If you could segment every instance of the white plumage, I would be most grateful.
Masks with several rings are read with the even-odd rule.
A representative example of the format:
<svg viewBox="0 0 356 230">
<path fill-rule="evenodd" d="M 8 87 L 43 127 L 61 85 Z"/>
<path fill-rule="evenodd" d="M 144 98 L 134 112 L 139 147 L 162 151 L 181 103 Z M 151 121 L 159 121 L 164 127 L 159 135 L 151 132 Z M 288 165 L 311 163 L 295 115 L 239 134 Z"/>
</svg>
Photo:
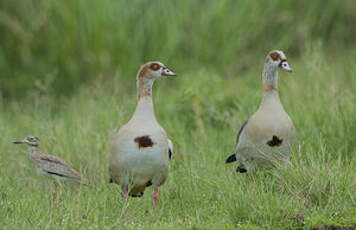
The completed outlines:
<svg viewBox="0 0 356 230">
<path fill-rule="evenodd" d="M 293 71 L 288 64 L 285 56 L 282 51 L 271 51 L 267 56 L 263 74 L 263 85 L 264 95 L 261 103 L 256 113 L 247 119 L 242 126 L 238 134 L 235 154 L 231 155 L 226 161 L 228 163 L 235 161 L 239 162 L 238 163 L 237 171 L 241 172 L 250 171 L 257 167 L 266 169 L 275 167 L 288 161 L 293 143 L 295 138 L 295 131 L 293 123 L 289 116 L 285 111 L 281 103 L 277 89 L 278 73 L 278 67 L 289 72 Z"/>
<path fill-rule="evenodd" d="M 117 134 L 113 137 L 110 153 L 109 171 L 111 181 L 120 184 L 125 194 L 129 193 L 130 196 L 137 197 L 142 196 L 146 187 L 153 185 L 155 189 L 155 203 L 157 207 L 158 191 L 158 187 L 164 183 L 168 175 L 170 154 L 169 151 L 173 144 L 168 139 L 166 133 L 156 120 L 154 112 L 154 108 L 152 100 L 152 86 L 154 81 L 161 76 L 175 76 L 176 74 L 172 72 L 159 62 L 149 62 L 142 66 L 139 71 L 137 77 L 138 103 L 134 114 L 128 123 L 121 127 Z"/>
</svg>

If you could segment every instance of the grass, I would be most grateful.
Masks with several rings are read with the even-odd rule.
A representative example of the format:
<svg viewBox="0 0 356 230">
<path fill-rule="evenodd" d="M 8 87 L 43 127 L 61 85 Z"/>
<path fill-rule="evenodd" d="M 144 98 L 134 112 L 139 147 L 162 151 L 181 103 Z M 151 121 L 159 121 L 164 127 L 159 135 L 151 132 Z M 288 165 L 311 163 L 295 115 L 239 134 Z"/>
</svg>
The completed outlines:
<svg viewBox="0 0 356 230">
<path fill-rule="evenodd" d="M 33 90 L 19 101 L 1 101 L 0 130 L 2 137 L 0 141 L 0 222 L 3 229 L 109 229 L 113 228 L 146 229 L 309 229 L 319 224 L 346 226 L 356 225 L 356 127 L 355 80 L 356 68 L 352 62 L 356 57 L 355 51 L 331 54 L 316 45 L 309 46 L 299 58 L 289 58 L 289 63 L 294 69 L 293 74 L 280 73 L 279 84 L 282 102 L 293 120 L 297 131 L 297 136 L 290 162 L 287 167 L 269 172 L 259 171 L 252 175 L 252 184 L 245 174 L 235 174 L 235 166 L 223 163 L 227 156 L 233 152 L 236 132 L 245 118 L 256 110 L 261 99 L 261 74 L 265 53 L 260 53 L 244 71 L 223 75 L 202 65 L 190 70 L 175 67 L 174 60 L 164 63 L 178 73 L 180 77 L 156 81 L 154 88 L 154 99 L 156 116 L 173 141 L 175 149 L 168 179 L 161 188 L 158 213 L 153 213 L 153 190 L 149 188 L 141 199 L 130 199 L 131 221 L 125 221 L 124 201 L 119 187 L 108 183 L 108 150 L 111 137 L 121 125 L 128 121 L 134 110 L 136 101 L 134 70 L 128 75 L 117 71 L 114 77 L 98 74 L 95 81 L 83 85 L 70 97 L 60 97 L 50 94 L 45 90 Z M 91 181 L 91 185 L 77 187 L 66 184 L 59 188 L 50 180 L 36 174 L 25 147 L 13 146 L 12 141 L 23 137 L 30 133 L 37 135 L 41 138 L 43 151 L 62 157 Z M 280 180 L 284 180 L 284 190 L 280 192 Z"/>
<path fill-rule="evenodd" d="M 116 228 L 139 229 L 308 229 L 321 225 L 356 226 L 356 127 L 355 48 L 356 30 L 354 25 L 356 8 L 355 0 L 339 2 L 331 0 L 283 0 L 261 1 L 242 1 L 220 0 L 192 1 L 186 0 L 174 1 L 158 0 L 150 3 L 138 0 L 66 1 L 44 0 L 28 0 L 20 4 L 12 0 L 0 0 L 0 133 L 0 224 L 3 229 L 107 229 Z M 131 221 L 126 221 L 120 187 L 108 183 L 108 152 L 111 135 L 132 116 L 136 102 L 135 75 L 139 65 L 149 60 L 160 60 L 180 76 L 176 78 L 160 80 L 154 84 L 154 99 L 156 116 L 173 141 L 175 150 L 168 179 L 161 188 L 158 214 L 153 212 L 153 190 L 148 188 L 143 198 L 130 200 Z M 243 121 L 256 110 L 261 99 L 261 74 L 264 58 L 268 51 L 276 48 L 284 50 L 294 70 L 293 74 L 280 73 L 279 83 L 282 102 L 293 120 L 297 131 L 297 138 L 288 167 L 268 172 L 258 171 L 252 175 L 252 184 L 246 175 L 235 173 L 235 166 L 223 164 L 225 160 L 234 150 L 236 133 Z M 36 174 L 25 147 L 14 146 L 11 142 L 31 133 L 41 137 L 43 151 L 62 157 L 92 182 L 88 187 L 75 186 L 68 183 L 58 188 L 52 181 Z M 285 183 L 281 194 L 280 187 L 281 179 Z"/>
<path fill-rule="evenodd" d="M 0 0 L 0 67 L 1 71 L 0 90 L 3 97 L 20 100 L 31 88 L 46 89 L 52 93 L 72 95 L 80 85 L 89 80 L 96 81 L 97 75 L 111 76 L 119 69 L 124 75 L 136 71 L 138 63 L 157 59 L 172 63 L 177 67 L 194 71 L 201 65 L 225 73 L 243 69 L 261 53 L 266 53 L 273 47 L 278 47 L 293 56 L 303 56 L 305 45 L 311 42 L 321 42 L 330 47 L 341 50 L 353 48 L 356 37 L 356 27 L 352 25 L 356 18 L 356 5 L 354 0 L 345 0 L 341 3 L 333 0 L 272 0 L 267 3 L 263 1 L 215 0 L 195 1 L 185 0 L 175 1 L 157 0 L 151 3 L 139 0 L 85 0 L 67 1 L 45 0 L 28 0 L 19 4 L 12 0 Z"/>
</svg>

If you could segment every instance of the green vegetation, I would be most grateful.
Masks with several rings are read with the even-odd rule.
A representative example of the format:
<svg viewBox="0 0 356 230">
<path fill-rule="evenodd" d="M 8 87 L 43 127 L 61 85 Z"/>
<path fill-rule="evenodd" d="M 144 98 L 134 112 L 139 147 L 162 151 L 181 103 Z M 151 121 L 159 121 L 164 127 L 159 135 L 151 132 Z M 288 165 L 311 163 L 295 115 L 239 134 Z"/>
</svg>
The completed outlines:
<svg viewBox="0 0 356 230">
<path fill-rule="evenodd" d="M 335 1 L 331 0 L 272 0 L 267 3 L 263 0 L 251 1 L 221 0 L 198 1 L 184 0 L 175 1 L 159 0 L 153 1 L 131 0 L 86 0 L 66 1 L 44 0 L 27 0 L 21 3 L 11 0 L 0 0 L 0 67 L 1 71 L 0 88 L 4 97 L 19 98 L 28 90 L 34 89 L 41 90 L 45 89 L 58 95 L 71 94 L 81 84 L 96 80 L 98 76 L 111 77 L 117 72 L 131 75 L 137 70 L 137 66 L 149 60 L 162 60 L 185 72 L 189 69 L 193 71 L 203 67 L 225 73 L 236 72 L 247 67 L 250 62 L 256 60 L 256 56 L 266 53 L 273 48 L 279 48 L 294 56 L 302 55 L 307 44 L 312 41 L 321 42 L 330 48 L 337 50 L 346 49 L 353 46 L 356 39 L 356 4 L 354 0 Z"/>
<path fill-rule="evenodd" d="M 271 1 L 267 6 L 265 1 L 153 1 L 39 1 L 9 1 L 0 1 L 0 93 L 0 196 L 0 225 L 6 229 L 106 229 L 114 228 L 147 229 L 309 229 L 318 224 L 345 226 L 356 225 L 356 125 L 355 50 L 356 29 L 350 22 L 355 20 L 356 7 L 354 1 Z M 108 151 L 112 134 L 131 117 L 136 103 L 135 74 L 141 64 L 152 59 L 161 61 L 178 74 L 178 78 L 162 79 L 155 83 L 153 94 L 157 118 L 173 141 L 175 149 L 167 182 L 160 188 L 159 213 L 153 212 L 153 189 L 148 189 L 142 198 L 130 200 L 131 221 L 125 221 L 124 201 L 119 187 L 108 183 Z M 252 181 L 244 174 L 235 173 L 235 166 L 224 164 L 225 158 L 234 151 L 236 132 L 245 118 L 256 110 L 261 98 L 261 74 L 265 56 L 270 49 L 284 49 L 294 73 L 280 73 L 279 84 L 282 103 L 296 125 L 297 138 L 288 167 L 270 172 L 259 171 L 252 175 Z M 36 174 L 25 147 L 15 146 L 11 142 L 30 133 L 40 136 L 42 151 L 62 157 L 92 182 L 90 186 L 75 186 L 67 183 L 60 187 L 47 178 Z M 281 179 L 284 183 L 282 194 L 279 187 Z"/>
</svg>

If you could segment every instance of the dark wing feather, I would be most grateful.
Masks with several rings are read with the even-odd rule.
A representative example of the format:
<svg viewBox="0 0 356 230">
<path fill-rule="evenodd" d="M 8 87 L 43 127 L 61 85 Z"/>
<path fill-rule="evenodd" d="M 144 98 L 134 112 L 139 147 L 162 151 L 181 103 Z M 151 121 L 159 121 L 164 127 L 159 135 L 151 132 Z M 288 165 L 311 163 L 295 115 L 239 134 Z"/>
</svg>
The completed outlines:
<svg viewBox="0 0 356 230">
<path fill-rule="evenodd" d="M 225 163 L 231 163 L 235 161 L 236 161 L 236 156 L 237 155 L 233 154 L 231 155 L 226 159 Z"/>
<path fill-rule="evenodd" d="M 168 151 L 169 159 L 171 159 L 173 152 L 173 145 L 171 141 L 171 140 L 168 139 L 168 148 L 169 146 Z"/>
<path fill-rule="evenodd" d="M 249 116 L 243 123 L 238 133 L 237 134 L 236 144 L 240 143 L 239 142 L 239 139 L 242 133 L 250 118 Z"/>
<path fill-rule="evenodd" d="M 169 158 L 170 160 L 172 156 L 172 152 L 170 148 L 168 152 L 169 154 Z"/>
<path fill-rule="evenodd" d="M 238 133 L 237 132 L 237 137 L 236 144 L 238 144 L 239 140 L 240 137 L 244 129 L 248 122 L 250 117 L 246 119 L 243 123 Z M 236 160 L 236 156 L 237 155 L 233 154 L 231 155 L 226 159 L 225 163 L 231 163 L 236 161 L 237 159 Z"/>
</svg>

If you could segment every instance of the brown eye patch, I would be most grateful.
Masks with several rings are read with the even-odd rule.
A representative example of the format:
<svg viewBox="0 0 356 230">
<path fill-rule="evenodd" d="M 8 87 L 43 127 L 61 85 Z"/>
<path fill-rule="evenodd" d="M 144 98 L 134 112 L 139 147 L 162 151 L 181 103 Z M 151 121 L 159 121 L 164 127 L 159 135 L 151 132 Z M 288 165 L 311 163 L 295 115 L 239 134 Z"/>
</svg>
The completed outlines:
<svg viewBox="0 0 356 230">
<path fill-rule="evenodd" d="M 270 55 L 270 57 L 271 57 L 273 61 L 277 61 L 281 60 L 281 59 L 280 55 L 276 52 L 272 52 Z"/>
<path fill-rule="evenodd" d="M 157 63 L 153 63 L 150 67 L 151 69 L 155 71 L 159 69 L 160 67 Z"/>
</svg>

